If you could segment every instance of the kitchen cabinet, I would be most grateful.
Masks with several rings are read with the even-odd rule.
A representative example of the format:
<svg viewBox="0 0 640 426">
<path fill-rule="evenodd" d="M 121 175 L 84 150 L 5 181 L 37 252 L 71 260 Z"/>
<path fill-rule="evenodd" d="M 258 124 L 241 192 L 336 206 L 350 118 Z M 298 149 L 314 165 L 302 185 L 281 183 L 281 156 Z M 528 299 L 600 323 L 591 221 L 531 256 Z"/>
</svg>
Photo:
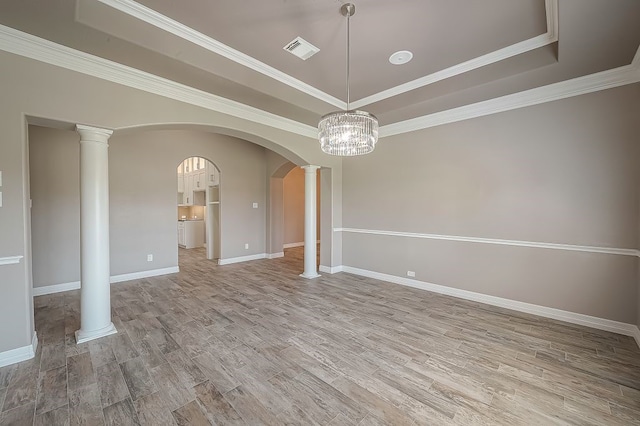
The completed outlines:
<svg viewBox="0 0 640 426">
<path fill-rule="evenodd" d="M 196 191 L 205 190 L 206 185 L 205 178 L 205 170 L 203 169 L 197 171 L 193 173 L 193 191 Z"/>
<path fill-rule="evenodd" d="M 193 185 L 194 177 L 192 173 L 187 173 L 185 176 L 184 185 L 184 189 L 183 204 L 188 206 L 189 205 L 193 205 Z"/>
<path fill-rule="evenodd" d="M 187 220 L 187 221 L 178 221 L 178 244 L 182 247 L 188 249 L 199 247 L 203 247 L 205 242 L 205 225 L 204 220 Z"/>
<path fill-rule="evenodd" d="M 185 222 L 183 221 L 179 221 L 178 224 L 178 245 L 184 247 L 185 245 Z"/>
<path fill-rule="evenodd" d="M 206 205 L 204 192 L 211 186 L 217 186 L 219 183 L 219 173 L 213 164 L 201 157 L 190 157 L 182 162 L 177 168 L 178 186 L 178 194 L 177 198 L 179 206 Z"/>
<path fill-rule="evenodd" d="M 219 185 L 219 173 L 216 167 L 211 163 L 207 163 L 206 170 L 206 176 L 207 186 L 215 186 Z"/>
<path fill-rule="evenodd" d="M 179 171 L 178 176 L 178 193 L 184 193 L 185 189 L 184 180 L 184 173 L 180 173 Z"/>
</svg>

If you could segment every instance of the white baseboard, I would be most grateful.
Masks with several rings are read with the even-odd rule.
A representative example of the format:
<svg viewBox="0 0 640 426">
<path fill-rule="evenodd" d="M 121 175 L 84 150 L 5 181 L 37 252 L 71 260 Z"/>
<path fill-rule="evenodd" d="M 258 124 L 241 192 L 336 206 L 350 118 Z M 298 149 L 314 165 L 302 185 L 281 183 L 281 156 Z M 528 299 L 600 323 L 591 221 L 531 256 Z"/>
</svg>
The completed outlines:
<svg viewBox="0 0 640 426">
<path fill-rule="evenodd" d="M 283 249 L 292 248 L 304 246 L 304 242 L 297 242 L 295 243 L 288 243 L 283 245 Z"/>
<path fill-rule="evenodd" d="M 288 248 L 303 247 L 305 243 L 304 244 L 304 241 L 302 242 L 288 243 L 283 245 L 284 250 L 285 249 Z M 318 239 L 316 243 L 318 244 L 321 242 Z"/>
<path fill-rule="evenodd" d="M 177 273 L 179 272 L 179 266 L 171 267 L 137 272 L 112 276 L 110 278 L 110 283 L 117 283 L 132 280 L 170 274 Z M 81 289 L 81 281 L 74 281 L 76 282 L 71 282 L 46 286 L 33 288 L 33 296 L 39 296 L 67 291 Z"/>
<path fill-rule="evenodd" d="M 634 337 L 640 347 L 640 331 L 636 325 L 611 320 L 528 303 L 513 300 L 435 284 L 416 280 L 342 265 L 342 270 L 345 272 L 398 284 L 473 301 L 535 315 L 581 325 Z"/>
<path fill-rule="evenodd" d="M 284 252 L 278 252 L 280 253 L 275 253 L 267 254 L 267 258 L 270 259 L 274 259 L 284 257 Z"/>
<path fill-rule="evenodd" d="M 163 268 L 159 269 L 143 271 L 112 276 L 110 278 L 110 283 L 115 283 L 157 276 L 178 273 L 179 269 L 178 265 L 173 267 Z"/>
<path fill-rule="evenodd" d="M 1 367 L 30 359 L 34 357 L 37 349 L 38 343 L 37 335 L 35 331 L 34 332 L 31 344 L 18 348 L 2 352 L 0 352 L 0 367 Z"/>
<path fill-rule="evenodd" d="M 81 285 L 80 281 L 74 281 L 76 282 L 71 282 L 40 287 L 33 287 L 33 295 L 38 296 L 57 293 L 62 292 L 73 290 L 80 289 Z"/>
<path fill-rule="evenodd" d="M 218 265 L 224 265 L 243 262 L 254 260 L 264 259 L 268 257 L 266 253 L 261 253 L 259 254 L 251 255 L 232 258 L 223 259 L 219 259 L 218 261 Z"/>
<path fill-rule="evenodd" d="M 319 267 L 319 271 L 325 273 L 334 274 L 339 272 L 343 272 L 343 266 L 330 267 L 328 266 L 320 265 Z"/>
</svg>

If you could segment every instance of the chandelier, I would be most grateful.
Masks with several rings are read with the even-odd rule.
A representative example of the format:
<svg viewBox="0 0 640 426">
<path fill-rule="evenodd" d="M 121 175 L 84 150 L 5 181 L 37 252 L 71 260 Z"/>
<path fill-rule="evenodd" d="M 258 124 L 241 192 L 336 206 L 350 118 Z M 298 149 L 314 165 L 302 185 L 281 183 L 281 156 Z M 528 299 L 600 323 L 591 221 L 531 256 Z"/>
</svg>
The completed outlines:
<svg viewBox="0 0 640 426">
<path fill-rule="evenodd" d="M 349 110 L 350 96 L 349 80 L 350 76 L 350 18 L 355 12 L 355 5 L 347 3 L 340 8 L 341 14 L 347 18 L 346 69 L 347 107 L 346 111 L 339 111 L 330 113 L 322 117 L 318 126 L 320 143 L 322 151 L 330 155 L 345 156 L 353 156 L 367 154 L 373 151 L 378 138 L 378 121 L 375 116 L 364 111 L 354 110 Z"/>
</svg>

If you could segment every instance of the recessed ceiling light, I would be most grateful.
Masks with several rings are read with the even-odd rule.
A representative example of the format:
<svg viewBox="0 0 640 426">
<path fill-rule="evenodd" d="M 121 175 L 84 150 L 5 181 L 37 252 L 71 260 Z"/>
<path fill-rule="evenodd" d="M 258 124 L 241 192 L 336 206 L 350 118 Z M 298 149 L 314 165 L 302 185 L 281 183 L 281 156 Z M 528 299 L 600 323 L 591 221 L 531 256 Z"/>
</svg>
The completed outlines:
<svg viewBox="0 0 640 426">
<path fill-rule="evenodd" d="M 408 63 L 413 57 L 413 53 L 409 51 L 405 50 L 401 51 L 399 51 L 392 54 L 389 58 L 390 63 L 394 64 L 395 65 L 400 65 Z"/>
</svg>

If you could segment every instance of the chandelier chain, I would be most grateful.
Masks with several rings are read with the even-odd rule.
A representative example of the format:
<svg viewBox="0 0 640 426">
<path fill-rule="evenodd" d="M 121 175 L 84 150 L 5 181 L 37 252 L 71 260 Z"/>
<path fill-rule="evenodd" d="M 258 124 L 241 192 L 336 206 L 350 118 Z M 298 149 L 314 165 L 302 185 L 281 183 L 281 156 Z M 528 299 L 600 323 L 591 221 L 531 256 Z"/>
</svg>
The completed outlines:
<svg viewBox="0 0 640 426">
<path fill-rule="evenodd" d="M 346 54 L 346 75 L 347 97 L 347 110 L 351 109 L 350 108 L 350 29 L 351 5 L 348 5 L 349 10 L 348 10 L 346 15 L 347 19 L 347 34 L 346 41 L 347 39 Z"/>
</svg>

